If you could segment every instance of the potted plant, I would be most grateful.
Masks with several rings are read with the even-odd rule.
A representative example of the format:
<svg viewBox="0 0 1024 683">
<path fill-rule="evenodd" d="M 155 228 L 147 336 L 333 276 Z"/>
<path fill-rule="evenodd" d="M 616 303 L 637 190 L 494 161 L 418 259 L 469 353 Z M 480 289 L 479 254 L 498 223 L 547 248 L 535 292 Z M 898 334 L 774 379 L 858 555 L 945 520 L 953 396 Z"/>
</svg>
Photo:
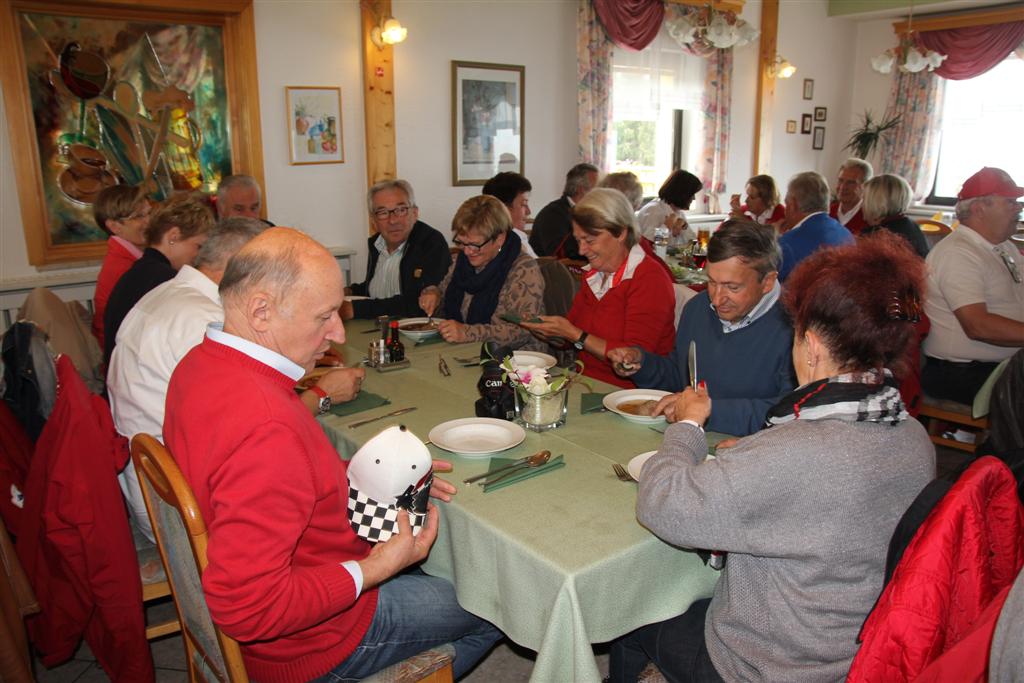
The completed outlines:
<svg viewBox="0 0 1024 683">
<path fill-rule="evenodd" d="M 880 142 L 887 138 L 887 133 L 900 124 L 902 118 L 898 115 L 893 115 L 876 123 L 870 110 L 866 110 L 862 116 L 861 126 L 851 130 L 851 136 L 843 149 L 850 150 L 858 158 L 865 160 L 873 153 Z"/>
<path fill-rule="evenodd" d="M 581 375 L 584 364 L 579 360 L 561 376 L 552 381 L 547 369 L 538 367 L 519 367 L 512 357 L 506 356 L 501 363 L 505 376 L 515 389 L 515 402 L 517 419 L 527 428 L 538 432 L 564 425 L 567 409 L 568 390 L 574 382 L 582 382 Z"/>
</svg>

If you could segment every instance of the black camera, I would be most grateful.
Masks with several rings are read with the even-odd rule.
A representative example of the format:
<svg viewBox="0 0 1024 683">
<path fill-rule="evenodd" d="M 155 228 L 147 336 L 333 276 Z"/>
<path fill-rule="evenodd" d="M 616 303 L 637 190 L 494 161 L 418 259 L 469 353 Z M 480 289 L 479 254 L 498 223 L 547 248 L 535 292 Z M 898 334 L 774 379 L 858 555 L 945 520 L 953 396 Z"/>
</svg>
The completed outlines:
<svg viewBox="0 0 1024 683">
<path fill-rule="evenodd" d="M 482 343 L 480 355 L 482 371 L 477 387 L 481 397 L 475 402 L 475 412 L 478 417 L 488 417 L 513 421 L 515 414 L 515 405 L 514 390 L 510 382 L 503 377 L 505 371 L 500 364 L 502 359 L 511 355 L 511 349 L 491 341 Z"/>
</svg>

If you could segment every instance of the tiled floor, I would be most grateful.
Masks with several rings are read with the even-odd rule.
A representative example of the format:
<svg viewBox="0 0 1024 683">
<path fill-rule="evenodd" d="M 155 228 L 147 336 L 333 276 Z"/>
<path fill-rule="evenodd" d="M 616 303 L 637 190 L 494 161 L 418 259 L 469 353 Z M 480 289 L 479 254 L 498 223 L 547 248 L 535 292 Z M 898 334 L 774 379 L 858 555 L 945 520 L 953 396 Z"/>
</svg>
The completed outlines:
<svg viewBox="0 0 1024 683">
<path fill-rule="evenodd" d="M 520 683 L 528 680 L 533 664 L 533 652 L 505 641 L 494 650 L 476 669 L 463 679 L 467 683 Z M 87 646 L 83 644 L 72 660 L 60 666 L 48 670 L 36 661 L 36 676 L 38 683 L 104 683 L 109 680 Z M 151 643 L 157 683 L 187 683 L 188 679 L 181 636 L 164 637 Z M 939 446 L 937 450 L 937 471 L 940 476 L 958 469 L 969 457 L 966 453 Z M 169 601 L 149 609 L 148 617 L 152 620 L 166 620 L 173 612 L 173 604 Z M 606 648 L 600 648 L 597 660 L 601 675 L 607 674 L 607 659 Z"/>
</svg>

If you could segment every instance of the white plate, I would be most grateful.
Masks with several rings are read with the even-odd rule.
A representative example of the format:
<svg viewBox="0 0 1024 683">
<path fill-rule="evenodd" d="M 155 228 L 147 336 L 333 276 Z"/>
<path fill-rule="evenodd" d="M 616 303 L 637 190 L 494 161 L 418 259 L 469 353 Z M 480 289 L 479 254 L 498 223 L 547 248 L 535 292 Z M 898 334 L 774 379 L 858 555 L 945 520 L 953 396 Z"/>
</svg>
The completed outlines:
<svg viewBox="0 0 1024 683">
<path fill-rule="evenodd" d="M 632 458 L 627 465 L 627 470 L 632 477 L 636 480 L 639 481 L 641 471 L 646 461 L 656 454 L 658 450 L 653 450 L 638 455 Z"/>
<path fill-rule="evenodd" d="M 358 301 L 369 300 L 370 298 L 369 296 L 357 295 L 346 295 L 345 298 L 346 301 L 353 301 L 351 302 Z"/>
<path fill-rule="evenodd" d="M 419 323 L 426 323 L 430 321 L 430 318 L 424 317 L 408 318 L 399 320 L 399 330 L 401 334 L 417 342 L 436 336 L 440 333 L 437 329 L 422 331 L 412 331 L 403 329 L 405 325 Z M 435 324 L 437 322 L 435 318 Z"/>
<path fill-rule="evenodd" d="M 605 408 L 618 414 L 628 420 L 643 424 L 652 424 L 665 422 L 664 414 L 654 417 L 635 415 L 619 410 L 617 406 L 625 401 L 638 400 L 659 400 L 671 392 L 652 389 L 630 389 L 613 392 L 605 396 L 602 402 Z"/>
<path fill-rule="evenodd" d="M 514 367 L 532 366 L 547 369 L 554 367 L 557 363 L 557 359 L 553 356 L 545 353 L 528 351 L 514 351 L 512 355 L 512 362 Z"/>
<path fill-rule="evenodd" d="M 436 426 L 429 432 L 428 439 L 439 448 L 467 456 L 481 456 L 488 455 L 514 447 L 525 439 L 525 430 L 516 423 L 493 418 L 463 418 L 446 422 Z"/>
</svg>

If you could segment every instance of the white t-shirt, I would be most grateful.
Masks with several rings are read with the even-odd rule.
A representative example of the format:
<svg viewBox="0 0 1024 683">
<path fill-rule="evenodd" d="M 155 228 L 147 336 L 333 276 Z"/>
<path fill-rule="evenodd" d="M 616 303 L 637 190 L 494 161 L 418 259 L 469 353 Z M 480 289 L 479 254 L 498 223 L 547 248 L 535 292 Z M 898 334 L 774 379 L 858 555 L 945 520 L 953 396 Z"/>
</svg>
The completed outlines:
<svg viewBox="0 0 1024 683">
<path fill-rule="evenodd" d="M 1020 278 L 1023 258 L 1010 240 L 995 246 L 969 227 L 963 224 L 939 242 L 927 255 L 928 275 L 928 293 L 925 303 L 925 311 L 931 321 L 931 329 L 923 344 L 924 354 L 935 358 L 960 362 L 974 361 L 999 362 L 1013 355 L 1017 348 L 990 344 L 968 338 L 953 311 L 969 304 L 984 303 L 989 313 L 1024 322 L 1024 284 L 1015 282 L 998 250 L 1004 250 L 1013 257 Z"/>
<path fill-rule="evenodd" d="M 664 225 L 666 218 L 673 215 L 686 219 L 683 210 L 677 210 L 668 203 L 657 197 L 641 208 L 636 214 L 637 221 L 641 236 L 653 241 L 655 231 L 659 226 Z M 669 239 L 671 245 L 686 244 L 697 237 L 688 225 L 680 234 Z"/>
</svg>

